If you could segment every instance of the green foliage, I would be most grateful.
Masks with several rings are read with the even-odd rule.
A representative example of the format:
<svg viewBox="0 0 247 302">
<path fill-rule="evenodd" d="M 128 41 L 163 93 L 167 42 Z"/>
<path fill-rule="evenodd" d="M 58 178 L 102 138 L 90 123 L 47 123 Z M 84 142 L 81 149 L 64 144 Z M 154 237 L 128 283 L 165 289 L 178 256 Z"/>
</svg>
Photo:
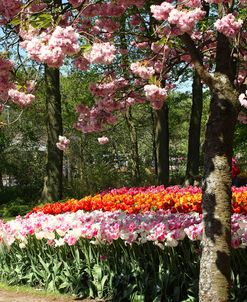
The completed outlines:
<svg viewBox="0 0 247 302">
<path fill-rule="evenodd" d="M 198 257 L 194 252 L 197 244 L 182 243 L 177 249 L 169 248 L 161 249 L 151 243 L 147 243 L 140 246 L 135 244 L 131 246 L 125 246 L 121 240 L 115 242 L 111 245 L 93 245 L 87 240 L 80 240 L 76 246 L 68 246 L 56 247 L 48 246 L 45 242 L 29 238 L 27 248 L 22 249 L 15 243 L 9 251 L 4 246 L 0 252 L 0 260 L 1 280 L 13 285 L 20 284 L 26 284 L 33 287 L 40 287 L 50 291 L 59 291 L 65 293 L 74 293 L 81 297 L 102 298 L 107 298 L 113 301 L 171 301 L 178 302 L 187 299 L 193 292 L 193 301 L 197 301 L 197 292 L 196 285 L 198 273 Z M 185 261 L 190 261 L 189 266 Z"/>
<path fill-rule="evenodd" d="M 44 110 L 42 86 L 41 85 L 37 91 L 36 100 L 32 106 L 28 107 L 22 115 L 13 123 L 8 126 L 0 128 L 0 161 L 1 181 L 10 179 L 9 185 L 0 188 L 0 205 L 8 203 L 14 203 L 17 197 L 18 197 L 24 200 L 28 203 L 32 203 L 39 198 L 42 187 L 45 168 L 44 164 L 45 158 L 45 154 L 44 150 L 45 144 Z M 5 119 L 11 122 L 18 116 L 19 112 L 16 108 L 9 106 L 5 113 Z"/>
<path fill-rule="evenodd" d="M 19 215 L 24 216 L 27 212 L 31 210 L 33 205 L 31 204 L 26 204 L 26 201 L 23 200 L 18 197 L 18 198 L 0 206 L 0 218 L 2 218 L 15 217 Z"/>
<path fill-rule="evenodd" d="M 51 14 L 45 13 L 41 13 L 39 14 L 35 14 L 31 15 L 29 21 L 32 26 L 32 27 L 37 28 L 47 28 L 52 24 L 53 18 Z"/>
<path fill-rule="evenodd" d="M 49 246 L 45 241 L 30 238 L 26 248 L 21 248 L 15 242 L 10 249 L 1 245 L 0 254 L 0 281 L 6 282 L 11 285 L 27 285 L 44 289 L 48 291 L 75 294 L 80 297 L 103 298 L 113 301 L 143 301 L 194 302 L 198 301 L 199 247 L 198 243 L 185 240 L 175 248 L 167 247 L 163 250 L 149 242 L 141 245 L 134 244 L 130 246 L 124 244 L 121 240 L 115 241 L 110 245 L 92 244 L 87 239 L 82 239 L 74 246 L 65 245 L 60 247 Z M 238 249 L 233 251 L 232 264 L 232 274 L 233 278 L 232 297 L 231 301 L 238 302 L 243 302 L 247 294 L 246 280 L 247 276 L 245 250 Z"/>
</svg>

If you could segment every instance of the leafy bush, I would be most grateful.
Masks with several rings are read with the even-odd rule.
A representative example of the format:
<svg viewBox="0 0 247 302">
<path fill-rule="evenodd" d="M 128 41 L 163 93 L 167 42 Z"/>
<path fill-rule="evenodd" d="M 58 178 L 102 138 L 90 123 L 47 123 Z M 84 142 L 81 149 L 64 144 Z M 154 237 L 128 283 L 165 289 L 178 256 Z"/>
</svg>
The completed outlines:
<svg viewBox="0 0 247 302">
<path fill-rule="evenodd" d="M 17 198 L 11 201 L 6 204 L 2 204 L 0 208 L 0 217 L 4 218 L 11 217 L 15 217 L 19 215 L 23 216 L 24 215 L 32 208 L 33 204 L 26 204 L 25 200 L 22 199 L 18 197 Z"/>
</svg>

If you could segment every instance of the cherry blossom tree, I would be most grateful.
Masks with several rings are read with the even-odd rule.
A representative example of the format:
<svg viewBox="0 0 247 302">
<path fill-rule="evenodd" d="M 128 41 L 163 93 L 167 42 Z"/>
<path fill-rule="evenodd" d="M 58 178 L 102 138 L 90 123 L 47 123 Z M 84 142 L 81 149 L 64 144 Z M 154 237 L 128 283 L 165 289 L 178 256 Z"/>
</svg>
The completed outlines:
<svg viewBox="0 0 247 302">
<path fill-rule="evenodd" d="M 234 129 L 241 106 L 246 107 L 246 77 L 247 57 L 246 42 L 247 38 L 246 1 L 218 0 L 159 1 L 129 0 L 99 1 L 75 0 L 63 1 L 60 7 L 55 10 L 53 16 L 49 13 L 56 1 L 0 1 L 1 24 L 12 27 L 21 38 L 20 45 L 31 59 L 43 63 L 52 68 L 59 68 L 69 56 L 76 67 L 83 70 L 96 66 L 103 74 L 100 82 L 91 85 L 90 89 L 97 102 L 91 109 L 82 104 L 77 105 L 78 119 L 74 127 L 81 132 L 102 131 L 106 125 L 114 124 L 117 120 L 117 112 L 126 111 L 130 106 L 147 101 L 155 110 L 161 110 L 178 74 L 182 74 L 189 68 L 193 68 L 210 91 L 212 96 L 205 140 L 205 156 L 203 186 L 203 234 L 199 293 L 200 301 L 229 301 L 230 289 L 230 234 L 231 164 Z M 19 91 L 10 76 L 11 64 L 9 60 L 1 59 L 1 109 L 8 100 L 19 104 L 22 108 L 34 99 L 23 87 Z M 119 39 L 121 29 L 120 22 L 122 16 L 125 16 L 125 35 L 128 42 L 127 48 L 122 49 Z M 130 62 L 118 60 L 128 53 Z"/>
</svg>

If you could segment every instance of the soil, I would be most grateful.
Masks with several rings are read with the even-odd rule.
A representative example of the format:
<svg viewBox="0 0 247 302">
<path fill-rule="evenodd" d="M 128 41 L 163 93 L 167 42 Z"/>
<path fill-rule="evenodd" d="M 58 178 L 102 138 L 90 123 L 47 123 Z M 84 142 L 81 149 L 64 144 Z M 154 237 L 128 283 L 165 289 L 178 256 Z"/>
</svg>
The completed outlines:
<svg viewBox="0 0 247 302">
<path fill-rule="evenodd" d="M 99 302 L 100 300 L 85 299 L 81 299 L 73 297 L 69 297 L 65 296 L 66 297 L 56 296 L 42 296 L 38 294 L 37 295 L 29 293 L 24 293 L 16 291 L 8 291 L 0 289 L 0 302 L 74 302 L 78 301 L 83 302 L 94 302 L 98 301 Z"/>
</svg>

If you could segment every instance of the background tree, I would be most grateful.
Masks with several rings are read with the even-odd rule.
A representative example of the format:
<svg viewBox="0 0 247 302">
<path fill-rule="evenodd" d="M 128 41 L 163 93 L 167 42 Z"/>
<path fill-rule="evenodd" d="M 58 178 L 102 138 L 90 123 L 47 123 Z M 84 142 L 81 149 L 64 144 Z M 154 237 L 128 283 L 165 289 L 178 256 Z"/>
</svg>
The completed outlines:
<svg viewBox="0 0 247 302">
<path fill-rule="evenodd" d="M 193 77 L 192 92 L 192 103 L 190 119 L 190 123 L 188 143 L 187 163 L 186 172 L 186 182 L 191 185 L 194 185 L 195 181 L 198 185 L 199 178 L 200 156 L 200 149 L 201 122 L 203 106 L 203 86 L 200 78 L 196 71 L 195 72 Z"/>
<path fill-rule="evenodd" d="M 54 201 L 62 199 L 63 183 L 63 152 L 57 148 L 56 144 L 58 141 L 58 137 L 63 134 L 62 116 L 61 109 L 60 79 L 59 69 L 45 66 L 45 79 L 46 101 L 46 115 L 47 139 L 47 154 L 46 175 L 44 179 L 44 187 L 42 192 L 41 201 Z"/>
</svg>

